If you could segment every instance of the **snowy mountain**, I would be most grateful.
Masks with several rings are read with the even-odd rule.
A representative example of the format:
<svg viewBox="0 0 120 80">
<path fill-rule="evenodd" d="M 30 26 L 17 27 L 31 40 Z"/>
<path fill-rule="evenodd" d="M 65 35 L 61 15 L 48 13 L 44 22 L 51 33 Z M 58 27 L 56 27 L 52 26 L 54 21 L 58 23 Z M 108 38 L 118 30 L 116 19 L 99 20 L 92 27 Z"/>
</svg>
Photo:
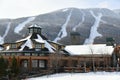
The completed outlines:
<svg viewBox="0 0 120 80">
<path fill-rule="evenodd" d="M 72 8 L 65 8 L 67 9 L 62 9 L 49 13 L 35 16 L 29 17 L 20 18 L 16 19 L 0 19 L 0 44 L 2 44 L 6 42 L 14 42 L 28 35 L 27 29 L 29 25 L 33 24 L 37 24 L 41 26 L 42 26 L 43 30 L 42 31 L 43 35 L 44 35 L 49 39 L 53 41 L 58 42 L 65 44 L 72 44 L 71 39 L 70 33 L 72 32 L 76 32 L 80 34 L 80 39 L 78 43 L 81 44 L 86 44 L 101 43 L 105 43 L 107 37 L 113 37 L 116 41 L 116 43 L 120 43 L 120 36 L 119 38 L 120 32 L 120 15 L 116 12 L 108 9 L 102 8 L 101 9 L 99 8 L 82 9 Z M 74 38 L 73 40 L 75 40 Z"/>
<path fill-rule="evenodd" d="M 120 15 L 120 9 L 117 9 L 113 11 L 119 15 Z"/>
</svg>

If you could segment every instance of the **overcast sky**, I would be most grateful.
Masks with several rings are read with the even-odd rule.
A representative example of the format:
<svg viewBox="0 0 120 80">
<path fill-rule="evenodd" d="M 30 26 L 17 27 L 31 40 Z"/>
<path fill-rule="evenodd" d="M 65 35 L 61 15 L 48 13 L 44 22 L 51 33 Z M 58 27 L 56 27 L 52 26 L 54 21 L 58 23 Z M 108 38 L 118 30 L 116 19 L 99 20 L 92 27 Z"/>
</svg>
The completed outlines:
<svg viewBox="0 0 120 80">
<path fill-rule="evenodd" d="M 116 9 L 120 9 L 120 0 L 0 0 L 0 19 L 3 18 L 16 18 L 21 17 L 32 16 L 45 13 L 53 11 L 59 9 L 71 7 L 82 8 L 103 8 Z"/>
</svg>

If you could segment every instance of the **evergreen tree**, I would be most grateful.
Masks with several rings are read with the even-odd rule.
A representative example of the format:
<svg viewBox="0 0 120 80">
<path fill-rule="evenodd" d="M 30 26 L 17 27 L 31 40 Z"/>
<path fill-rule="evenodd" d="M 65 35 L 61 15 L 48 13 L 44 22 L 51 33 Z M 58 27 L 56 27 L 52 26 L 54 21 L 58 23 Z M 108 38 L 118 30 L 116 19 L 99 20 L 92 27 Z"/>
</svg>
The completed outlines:
<svg viewBox="0 0 120 80">
<path fill-rule="evenodd" d="M 11 71 L 14 75 L 15 77 L 19 72 L 19 67 L 17 61 L 17 60 L 14 55 L 12 59 Z"/>
<path fill-rule="evenodd" d="M 8 68 L 7 61 L 2 57 L 4 56 L 0 56 L 0 77 L 7 75 L 6 74 L 7 66 Z"/>
</svg>

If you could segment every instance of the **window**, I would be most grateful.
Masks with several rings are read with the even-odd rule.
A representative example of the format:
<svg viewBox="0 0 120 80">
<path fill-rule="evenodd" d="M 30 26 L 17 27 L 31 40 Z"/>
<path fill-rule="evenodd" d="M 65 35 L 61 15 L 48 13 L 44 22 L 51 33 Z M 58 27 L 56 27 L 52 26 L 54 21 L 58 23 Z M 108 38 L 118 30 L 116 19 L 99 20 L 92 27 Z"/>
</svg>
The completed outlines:
<svg viewBox="0 0 120 80">
<path fill-rule="evenodd" d="M 34 29 L 34 32 L 37 33 L 37 29 Z"/>
<path fill-rule="evenodd" d="M 10 56 L 10 53 L 6 53 L 6 56 Z"/>
<path fill-rule="evenodd" d="M 39 48 L 35 49 L 35 51 L 40 51 L 42 49 L 37 49 Z"/>
<path fill-rule="evenodd" d="M 39 60 L 39 67 L 41 68 L 45 68 L 45 61 L 43 60 Z"/>
<path fill-rule="evenodd" d="M 41 29 L 38 29 L 38 33 L 41 33 Z"/>
<path fill-rule="evenodd" d="M 27 68 L 28 66 L 28 62 L 29 61 L 25 60 L 23 62 L 23 67 Z"/>
<path fill-rule="evenodd" d="M 32 53 L 32 56 L 38 56 L 38 54 L 36 53 Z"/>
<path fill-rule="evenodd" d="M 10 54 L 13 56 L 14 56 L 17 54 L 15 53 Z"/>
<path fill-rule="evenodd" d="M 29 32 L 32 33 L 33 33 L 33 29 L 30 29 Z"/>
<path fill-rule="evenodd" d="M 3 56 L 5 56 L 5 53 L 2 53 Z"/>
<path fill-rule="evenodd" d="M 43 56 L 46 55 L 42 53 L 40 54 L 39 55 L 39 56 Z"/>
<path fill-rule="evenodd" d="M 30 53 L 25 53 L 25 56 L 30 56 Z"/>
<path fill-rule="evenodd" d="M 11 48 L 16 48 L 16 44 L 11 44 Z"/>
<path fill-rule="evenodd" d="M 39 60 L 32 60 L 32 67 L 35 68 L 37 67 L 38 61 Z"/>
<path fill-rule="evenodd" d="M 23 54 L 20 53 L 16 53 L 17 56 L 21 56 Z"/>
<path fill-rule="evenodd" d="M 35 44 L 35 48 L 41 48 L 42 47 L 41 44 Z"/>
</svg>

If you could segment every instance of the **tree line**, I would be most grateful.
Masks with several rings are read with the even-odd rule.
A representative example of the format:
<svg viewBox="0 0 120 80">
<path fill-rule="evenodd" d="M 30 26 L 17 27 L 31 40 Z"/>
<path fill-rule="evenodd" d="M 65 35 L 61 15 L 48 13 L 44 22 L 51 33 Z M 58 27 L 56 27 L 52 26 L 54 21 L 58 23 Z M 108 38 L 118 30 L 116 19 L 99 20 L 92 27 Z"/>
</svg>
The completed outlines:
<svg viewBox="0 0 120 80">
<path fill-rule="evenodd" d="M 11 64 L 7 59 L 6 59 L 2 56 L 0 56 L 0 79 L 5 78 L 7 78 L 9 80 L 13 78 L 17 77 L 17 76 L 19 72 L 19 67 L 17 61 L 17 60 L 14 55 L 12 58 Z"/>
</svg>

